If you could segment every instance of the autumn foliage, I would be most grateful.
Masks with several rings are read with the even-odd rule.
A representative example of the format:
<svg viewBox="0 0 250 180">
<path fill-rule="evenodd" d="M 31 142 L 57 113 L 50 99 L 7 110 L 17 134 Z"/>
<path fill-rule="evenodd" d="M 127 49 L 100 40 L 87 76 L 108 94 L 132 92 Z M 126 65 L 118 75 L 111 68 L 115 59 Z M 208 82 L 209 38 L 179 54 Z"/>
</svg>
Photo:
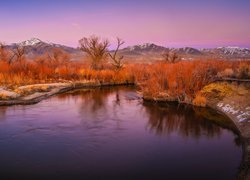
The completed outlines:
<svg viewBox="0 0 250 180">
<path fill-rule="evenodd" d="M 29 60 L 23 57 L 18 60 L 8 61 L 3 58 L 9 56 L 7 52 L 1 51 L 0 68 L 0 82 L 1 86 L 16 86 L 30 84 L 54 82 L 72 82 L 85 80 L 86 81 L 94 81 L 100 83 L 122 83 L 124 84 L 133 83 L 137 84 L 145 99 L 166 100 L 171 100 L 188 103 L 195 103 L 201 105 L 205 103 L 205 99 L 199 95 L 199 92 L 203 87 L 219 78 L 225 78 L 229 77 L 234 78 L 250 78 L 250 61 L 236 61 L 206 60 L 180 61 L 174 63 L 170 63 L 166 61 L 161 61 L 150 64 L 125 64 L 121 67 L 117 68 L 110 63 L 105 64 L 102 69 L 97 69 L 82 61 L 72 61 L 68 54 L 57 49 L 55 49 L 51 54 L 43 55 L 35 59 Z"/>
<path fill-rule="evenodd" d="M 206 101 L 200 96 L 195 97 L 203 87 L 210 83 L 219 79 L 223 79 L 223 77 L 218 77 L 218 74 L 226 69 L 230 68 L 234 72 L 239 72 L 244 63 L 244 67 L 250 64 L 250 62 L 244 62 L 228 61 L 206 60 L 208 61 L 200 60 L 196 60 L 194 61 L 182 61 L 175 63 L 169 63 L 163 62 L 157 63 L 147 66 L 146 70 L 144 73 L 145 79 L 140 81 L 142 91 L 145 99 L 164 100 L 170 100 L 188 103 L 192 103 L 195 98 L 197 104 L 201 104 Z M 243 72 L 247 71 L 245 67 Z"/>
</svg>

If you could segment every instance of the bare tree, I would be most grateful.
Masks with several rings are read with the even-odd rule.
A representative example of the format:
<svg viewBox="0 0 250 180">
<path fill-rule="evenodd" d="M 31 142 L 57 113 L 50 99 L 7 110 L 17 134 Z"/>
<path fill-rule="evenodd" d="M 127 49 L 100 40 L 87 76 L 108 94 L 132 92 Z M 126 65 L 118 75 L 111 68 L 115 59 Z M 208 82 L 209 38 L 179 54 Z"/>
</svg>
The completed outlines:
<svg viewBox="0 0 250 180">
<path fill-rule="evenodd" d="M 22 62 L 25 58 L 25 46 L 15 46 L 12 51 L 13 55 L 10 59 L 9 62 L 10 63 L 12 62 L 15 57 L 17 62 Z"/>
<path fill-rule="evenodd" d="M 180 61 L 180 59 L 176 52 L 172 52 L 166 51 L 168 52 L 163 53 L 163 55 L 162 55 L 164 59 L 164 61 L 165 61 L 169 63 L 175 63 L 179 61 Z"/>
<path fill-rule="evenodd" d="M 59 48 L 53 48 L 51 53 L 47 53 L 48 57 L 49 62 L 48 62 L 53 68 L 57 68 L 59 66 L 66 66 L 68 65 L 70 61 L 70 57 L 69 54 Z"/>
<path fill-rule="evenodd" d="M 98 37 L 93 35 L 88 38 L 85 37 L 80 40 L 79 39 L 80 48 L 83 52 L 87 53 L 87 55 L 91 58 L 92 62 L 92 67 L 93 69 L 97 69 L 101 68 L 99 66 L 103 60 L 107 57 L 108 51 L 108 47 L 110 44 L 108 40 L 102 40 Z"/>
<path fill-rule="evenodd" d="M 14 56 L 10 51 L 8 47 L 7 49 L 7 46 L 2 43 L 0 43 L 0 61 L 3 61 L 10 64 L 12 59 L 14 58 Z"/>
<path fill-rule="evenodd" d="M 120 38 L 117 37 L 117 46 L 113 55 L 110 53 L 108 53 L 113 62 L 112 64 L 118 69 L 122 68 L 123 65 L 122 60 L 124 57 L 125 56 L 121 56 L 117 57 L 117 54 L 120 47 L 122 45 L 126 42 L 124 41 Z"/>
<path fill-rule="evenodd" d="M 7 53 L 5 45 L 2 43 L 0 43 L 0 60 L 2 61 L 6 61 L 7 63 L 8 59 L 8 53 Z"/>
<path fill-rule="evenodd" d="M 165 51 L 162 55 L 163 60 L 167 62 L 169 58 L 169 51 Z"/>
</svg>

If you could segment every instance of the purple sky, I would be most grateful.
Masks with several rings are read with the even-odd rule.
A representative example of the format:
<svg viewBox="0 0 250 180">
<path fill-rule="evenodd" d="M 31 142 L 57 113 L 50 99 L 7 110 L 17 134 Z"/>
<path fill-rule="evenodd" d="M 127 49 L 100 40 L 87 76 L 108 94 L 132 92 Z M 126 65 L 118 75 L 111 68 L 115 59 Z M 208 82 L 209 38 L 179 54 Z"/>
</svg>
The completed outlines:
<svg viewBox="0 0 250 180">
<path fill-rule="evenodd" d="M 205 47 L 230 46 L 250 47 L 250 0 L 209 0 L 205 1 L 197 0 L 125 0 L 60 0 L 9 0 L 0 2 L 0 16 L 1 20 L 0 27 L 0 41 L 7 43 L 18 42 L 35 37 L 45 41 L 63 44 L 75 47 L 78 45 L 78 40 L 85 36 L 95 34 L 103 37 L 108 38 L 112 41 L 118 36 L 125 40 L 127 45 L 139 44 L 148 42 L 171 47 L 178 47 L 189 46 L 198 48 Z"/>
</svg>

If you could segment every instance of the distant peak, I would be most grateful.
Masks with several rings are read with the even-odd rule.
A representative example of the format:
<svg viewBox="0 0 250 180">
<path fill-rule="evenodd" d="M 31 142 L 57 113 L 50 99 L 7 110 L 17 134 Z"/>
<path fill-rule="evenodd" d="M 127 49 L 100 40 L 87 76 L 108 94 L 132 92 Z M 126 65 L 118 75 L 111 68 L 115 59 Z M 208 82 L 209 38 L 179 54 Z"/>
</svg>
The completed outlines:
<svg viewBox="0 0 250 180">
<path fill-rule="evenodd" d="M 30 41 L 37 41 L 41 42 L 41 40 L 37 38 L 31 38 Z"/>
<path fill-rule="evenodd" d="M 20 43 L 19 44 L 19 45 L 24 46 L 32 46 L 42 42 L 44 42 L 37 38 L 31 38 L 31 39 L 24 41 Z"/>
<path fill-rule="evenodd" d="M 154 46 L 157 46 L 155 44 L 151 43 L 145 43 L 141 45 L 138 45 L 145 48 L 149 47 Z"/>
<path fill-rule="evenodd" d="M 160 46 L 153 43 L 143 43 L 145 44 L 138 45 L 136 45 L 142 49 L 148 49 L 149 48 L 154 49 L 163 48 L 163 46 Z"/>
<path fill-rule="evenodd" d="M 234 46 L 228 46 L 224 47 L 218 47 L 218 49 L 242 49 L 240 47 Z"/>
</svg>

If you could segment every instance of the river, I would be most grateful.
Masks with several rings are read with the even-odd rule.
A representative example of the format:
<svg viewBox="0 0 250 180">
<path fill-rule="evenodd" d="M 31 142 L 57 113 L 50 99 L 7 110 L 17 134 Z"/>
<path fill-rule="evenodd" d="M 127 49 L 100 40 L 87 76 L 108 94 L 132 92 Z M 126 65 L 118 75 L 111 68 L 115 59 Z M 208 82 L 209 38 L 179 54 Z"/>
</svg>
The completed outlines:
<svg viewBox="0 0 250 180">
<path fill-rule="evenodd" d="M 242 157 L 241 142 L 230 121 L 222 116 L 208 109 L 199 109 L 188 106 L 173 104 L 163 104 L 145 103 L 138 96 L 134 88 L 109 88 L 75 91 L 55 96 L 34 105 L 4 106 L 0 107 L 0 178 L 53 179 L 179 179 L 236 179 Z"/>
</svg>

